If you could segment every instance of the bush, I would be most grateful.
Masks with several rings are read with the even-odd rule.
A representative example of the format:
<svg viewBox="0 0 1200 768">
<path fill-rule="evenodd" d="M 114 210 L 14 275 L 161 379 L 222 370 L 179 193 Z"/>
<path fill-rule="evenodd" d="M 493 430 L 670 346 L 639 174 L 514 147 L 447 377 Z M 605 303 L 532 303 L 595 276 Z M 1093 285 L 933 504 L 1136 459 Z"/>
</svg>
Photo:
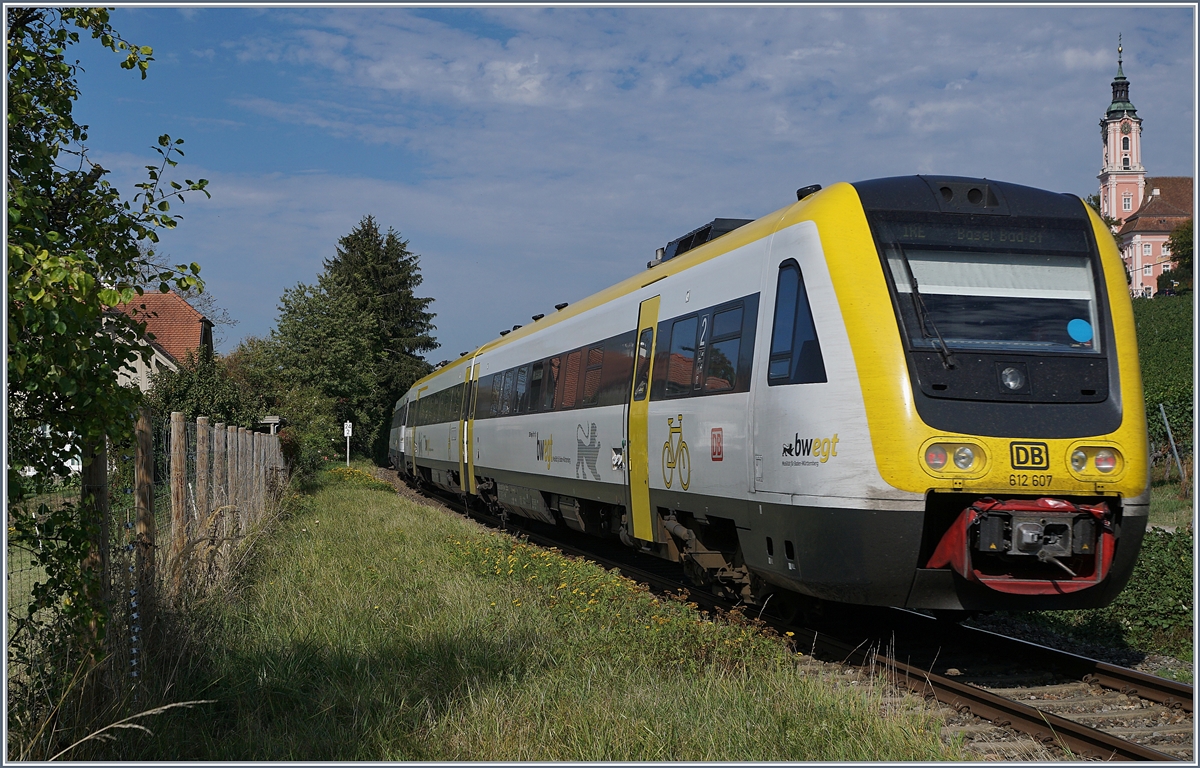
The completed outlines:
<svg viewBox="0 0 1200 768">
<path fill-rule="evenodd" d="M 338 443 L 341 433 L 337 419 L 337 403 L 314 387 L 299 386 L 279 396 L 278 405 L 279 415 L 285 419 L 287 424 L 280 432 L 281 449 L 293 473 L 303 480 L 311 478 L 324 461 L 323 457 L 338 450 Z"/>
<path fill-rule="evenodd" d="M 1143 652 L 1164 654 L 1187 660 L 1193 657 L 1193 532 L 1190 527 L 1171 532 L 1156 527 L 1147 531 L 1139 558 L 1129 583 L 1113 603 L 1103 609 L 1038 613 L 1031 616 L 1034 621 L 1069 637 L 1119 648 L 1131 648 Z"/>
<path fill-rule="evenodd" d="M 1182 453 L 1190 453 L 1194 421 L 1192 408 L 1193 394 L 1193 312 L 1191 295 L 1134 300 L 1133 304 L 1137 333 L 1140 363 L 1144 385 L 1148 427 L 1151 441 L 1163 447 L 1167 442 L 1166 430 L 1159 412 L 1159 403 L 1164 405 L 1173 435 Z"/>
</svg>

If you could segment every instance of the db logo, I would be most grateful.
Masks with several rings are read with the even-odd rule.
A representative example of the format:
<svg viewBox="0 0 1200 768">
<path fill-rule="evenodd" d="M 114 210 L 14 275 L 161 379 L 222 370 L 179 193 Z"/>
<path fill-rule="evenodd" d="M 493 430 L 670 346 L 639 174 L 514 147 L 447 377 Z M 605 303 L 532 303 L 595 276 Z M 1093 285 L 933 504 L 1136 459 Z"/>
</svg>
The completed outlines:
<svg viewBox="0 0 1200 768">
<path fill-rule="evenodd" d="M 712 428 L 710 436 L 711 461 L 723 461 L 723 432 L 722 428 Z"/>
<path fill-rule="evenodd" d="M 1011 442 L 1010 447 L 1010 453 L 1011 465 L 1013 469 L 1049 469 L 1049 460 L 1047 444 L 1039 442 Z"/>
</svg>

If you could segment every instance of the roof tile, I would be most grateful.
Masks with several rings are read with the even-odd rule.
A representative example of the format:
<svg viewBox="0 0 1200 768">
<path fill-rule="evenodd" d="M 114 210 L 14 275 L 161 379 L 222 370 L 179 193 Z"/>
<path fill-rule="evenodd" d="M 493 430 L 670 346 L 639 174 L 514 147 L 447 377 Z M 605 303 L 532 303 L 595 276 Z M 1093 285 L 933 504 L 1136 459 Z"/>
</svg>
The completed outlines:
<svg viewBox="0 0 1200 768">
<path fill-rule="evenodd" d="M 210 321 L 175 293 L 148 292 L 126 304 L 119 305 L 115 308 L 138 320 L 144 320 L 147 325 L 147 332 L 153 334 L 155 343 L 177 362 L 182 362 L 190 351 L 200 348 L 206 339 L 205 328 L 212 325 Z"/>
</svg>

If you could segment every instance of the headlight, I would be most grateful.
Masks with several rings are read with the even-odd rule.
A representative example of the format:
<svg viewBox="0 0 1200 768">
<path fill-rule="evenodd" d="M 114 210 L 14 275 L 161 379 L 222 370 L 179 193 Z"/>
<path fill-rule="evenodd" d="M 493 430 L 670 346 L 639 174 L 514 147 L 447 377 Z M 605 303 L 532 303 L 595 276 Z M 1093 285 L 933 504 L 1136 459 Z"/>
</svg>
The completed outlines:
<svg viewBox="0 0 1200 768">
<path fill-rule="evenodd" d="M 1097 470 L 1104 473 L 1112 472 L 1116 466 L 1116 458 L 1114 453 L 1110 450 L 1106 449 L 1102 449 L 1095 454 L 1094 459 L 1094 465 Z"/>
<path fill-rule="evenodd" d="M 1087 460 L 1087 454 L 1082 450 L 1076 449 L 1071 456 L 1071 464 L 1073 469 L 1078 472 L 1082 472 L 1086 468 Z"/>
<path fill-rule="evenodd" d="M 935 444 L 929 447 L 925 453 L 925 461 L 930 468 L 936 470 L 940 470 L 946 465 L 948 456 L 946 450 L 940 445 Z"/>
<path fill-rule="evenodd" d="M 974 464 L 975 458 L 974 452 L 969 446 L 959 446 L 954 452 L 954 460 L 955 466 L 962 470 L 967 470 Z"/>
<path fill-rule="evenodd" d="M 1001 373 L 1001 380 L 1005 387 L 1012 391 L 1017 391 L 1025 387 L 1026 379 L 1025 374 L 1019 369 L 1015 367 L 1005 367 Z"/>
</svg>

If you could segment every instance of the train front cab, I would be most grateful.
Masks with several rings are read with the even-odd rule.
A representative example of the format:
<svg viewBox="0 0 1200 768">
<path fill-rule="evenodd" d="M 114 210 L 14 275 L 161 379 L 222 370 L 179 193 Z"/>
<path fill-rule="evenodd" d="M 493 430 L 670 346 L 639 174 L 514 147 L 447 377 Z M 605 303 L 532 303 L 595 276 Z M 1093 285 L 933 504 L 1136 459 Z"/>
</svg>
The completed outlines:
<svg viewBox="0 0 1200 768">
<path fill-rule="evenodd" d="M 886 538 L 873 535 L 868 514 L 859 524 L 875 558 L 916 566 L 905 604 L 914 608 L 958 610 L 1081 608 L 1106 605 L 1128 581 L 1149 514 L 1146 424 L 1131 305 L 1116 244 L 1099 219 L 1078 198 L 979 179 L 909 177 L 879 180 L 828 190 L 825 210 L 808 210 L 824 234 L 823 244 L 859 376 L 876 468 L 889 486 L 925 497 L 922 515 L 901 514 Z M 880 307 L 892 308 L 892 317 L 881 317 Z"/>
</svg>

